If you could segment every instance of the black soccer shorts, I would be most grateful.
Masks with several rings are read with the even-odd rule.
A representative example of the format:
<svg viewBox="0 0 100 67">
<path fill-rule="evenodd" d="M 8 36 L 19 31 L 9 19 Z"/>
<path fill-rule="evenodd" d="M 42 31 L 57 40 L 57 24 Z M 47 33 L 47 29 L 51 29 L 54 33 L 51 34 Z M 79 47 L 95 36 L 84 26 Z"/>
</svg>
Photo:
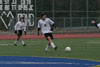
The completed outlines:
<svg viewBox="0 0 100 67">
<path fill-rule="evenodd" d="M 17 32 L 17 36 L 22 36 L 23 31 L 22 30 L 18 30 Z"/>
<path fill-rule="evenodd" d="M 48 37 L 50 37 L 53 41 L 54 37 L 53 39 L 53 34 L 51 33 L 45 33 L 44 35 L 48 41 Z"/>
</svg>

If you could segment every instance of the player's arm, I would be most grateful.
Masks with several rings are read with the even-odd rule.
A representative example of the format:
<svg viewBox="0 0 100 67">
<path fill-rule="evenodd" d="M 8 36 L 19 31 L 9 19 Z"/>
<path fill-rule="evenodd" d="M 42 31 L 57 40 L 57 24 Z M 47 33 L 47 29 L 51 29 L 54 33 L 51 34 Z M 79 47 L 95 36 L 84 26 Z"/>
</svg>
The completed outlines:
<svg viewBox="0 0 100 67">
<path fill-rule="evenodd" d="M 53 23 L 51 26 L 51 31 L 53 31 L 54 25 Z"/>
<path fill-rule="evenodd" d="M 40 35 L 40 32 L 41 28 L 38 28 L 38 30 L 37 34 Z"/>
<path fill-rule="evenodd" d="M 49 21 L 51 27 L 51 31 L 53 31 L 54 25 L 54 23 L 50 18 Z"/>
<path fill-rule="evenodd" d="M 97 26 L 95 27 L 99 28 L 97 22 L 96 24 L 94 20 L 90 22 L 93 24 L 95 25 L 93 26 Z"/>
<path fill-rule="evenodd" d="M 38 23 L 38 28 L 37 26 L 38 31 L 37 29 L 37 35 L 40 35 L 41 26 L 39 21 Z"/>
<path fill-rule="evenodd" d="M 15 34 L 17 34 L 18 23 L 16 23 L 15 26 Z"/>
</svg>

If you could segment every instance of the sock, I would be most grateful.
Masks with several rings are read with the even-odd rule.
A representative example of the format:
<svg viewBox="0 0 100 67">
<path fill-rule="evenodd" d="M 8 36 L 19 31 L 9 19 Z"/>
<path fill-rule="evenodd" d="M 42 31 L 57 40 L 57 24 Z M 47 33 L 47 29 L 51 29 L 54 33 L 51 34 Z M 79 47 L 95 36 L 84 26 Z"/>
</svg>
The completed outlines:
<svg viewBox="0 0 100 67">
<path fill-rule="evenodd" d="M 17 44 L 18 40 L 16 40 L 14 44 Z"/>
<path fill-rule="evenodd" d="M 52 41 L 51 45 L 54 49 L 55 47 L 55 46 L 53 42 Z"/>
<path fill-rule="evenodd" d="M 46 49 L 49 49 L 49 45 L 47 43 Z"/>
<path fill-rule="evenodd" d="M 23 40 L 22 41 L 22 45 L 24 45 L 25 44 Z"/>
</svg>

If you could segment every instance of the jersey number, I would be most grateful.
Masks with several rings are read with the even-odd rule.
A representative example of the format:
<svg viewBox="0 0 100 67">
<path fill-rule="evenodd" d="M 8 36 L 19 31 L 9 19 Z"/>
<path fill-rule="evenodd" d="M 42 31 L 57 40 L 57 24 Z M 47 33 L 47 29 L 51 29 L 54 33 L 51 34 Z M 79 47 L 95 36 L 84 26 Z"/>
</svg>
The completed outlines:
<svg viewBox="0 0 100 67">
<path fill-rule="evenodd" d="M 44 28 L 45 27 L 48 25 L 44 24 Z"/>
</svg>

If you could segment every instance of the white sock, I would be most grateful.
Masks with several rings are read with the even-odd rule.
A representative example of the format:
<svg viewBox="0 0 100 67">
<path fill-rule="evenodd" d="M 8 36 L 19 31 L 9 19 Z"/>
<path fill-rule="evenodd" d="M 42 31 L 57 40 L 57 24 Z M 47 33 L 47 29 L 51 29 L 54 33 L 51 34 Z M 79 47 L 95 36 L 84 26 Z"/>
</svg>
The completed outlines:
<svg viewBox="0 0 100 67">
<path fill-rule="evenodd" d="M 49 45 L 47 43 L 46 49 L 49 49 Z"/>
<path fill-rule="evenodd" d="M 52 41 L 51 45 L 54 49 L 55 47 L 55 46 L 53 42 Z"/>
<path fill-rule="evenodd" d="M 49 45 L 47 43 L 45 50 L 48 51 L 49 51 Z"/>
<path fill-rule="evenodd" d="M 14 44 L 17 44 L 18 40 L 16 40 Z"/>
<path fill-rule="evenodd" d="M 22 45 L 24 45 L 25 44 L 23 40 L 22 41 Z"/>
</svg>

